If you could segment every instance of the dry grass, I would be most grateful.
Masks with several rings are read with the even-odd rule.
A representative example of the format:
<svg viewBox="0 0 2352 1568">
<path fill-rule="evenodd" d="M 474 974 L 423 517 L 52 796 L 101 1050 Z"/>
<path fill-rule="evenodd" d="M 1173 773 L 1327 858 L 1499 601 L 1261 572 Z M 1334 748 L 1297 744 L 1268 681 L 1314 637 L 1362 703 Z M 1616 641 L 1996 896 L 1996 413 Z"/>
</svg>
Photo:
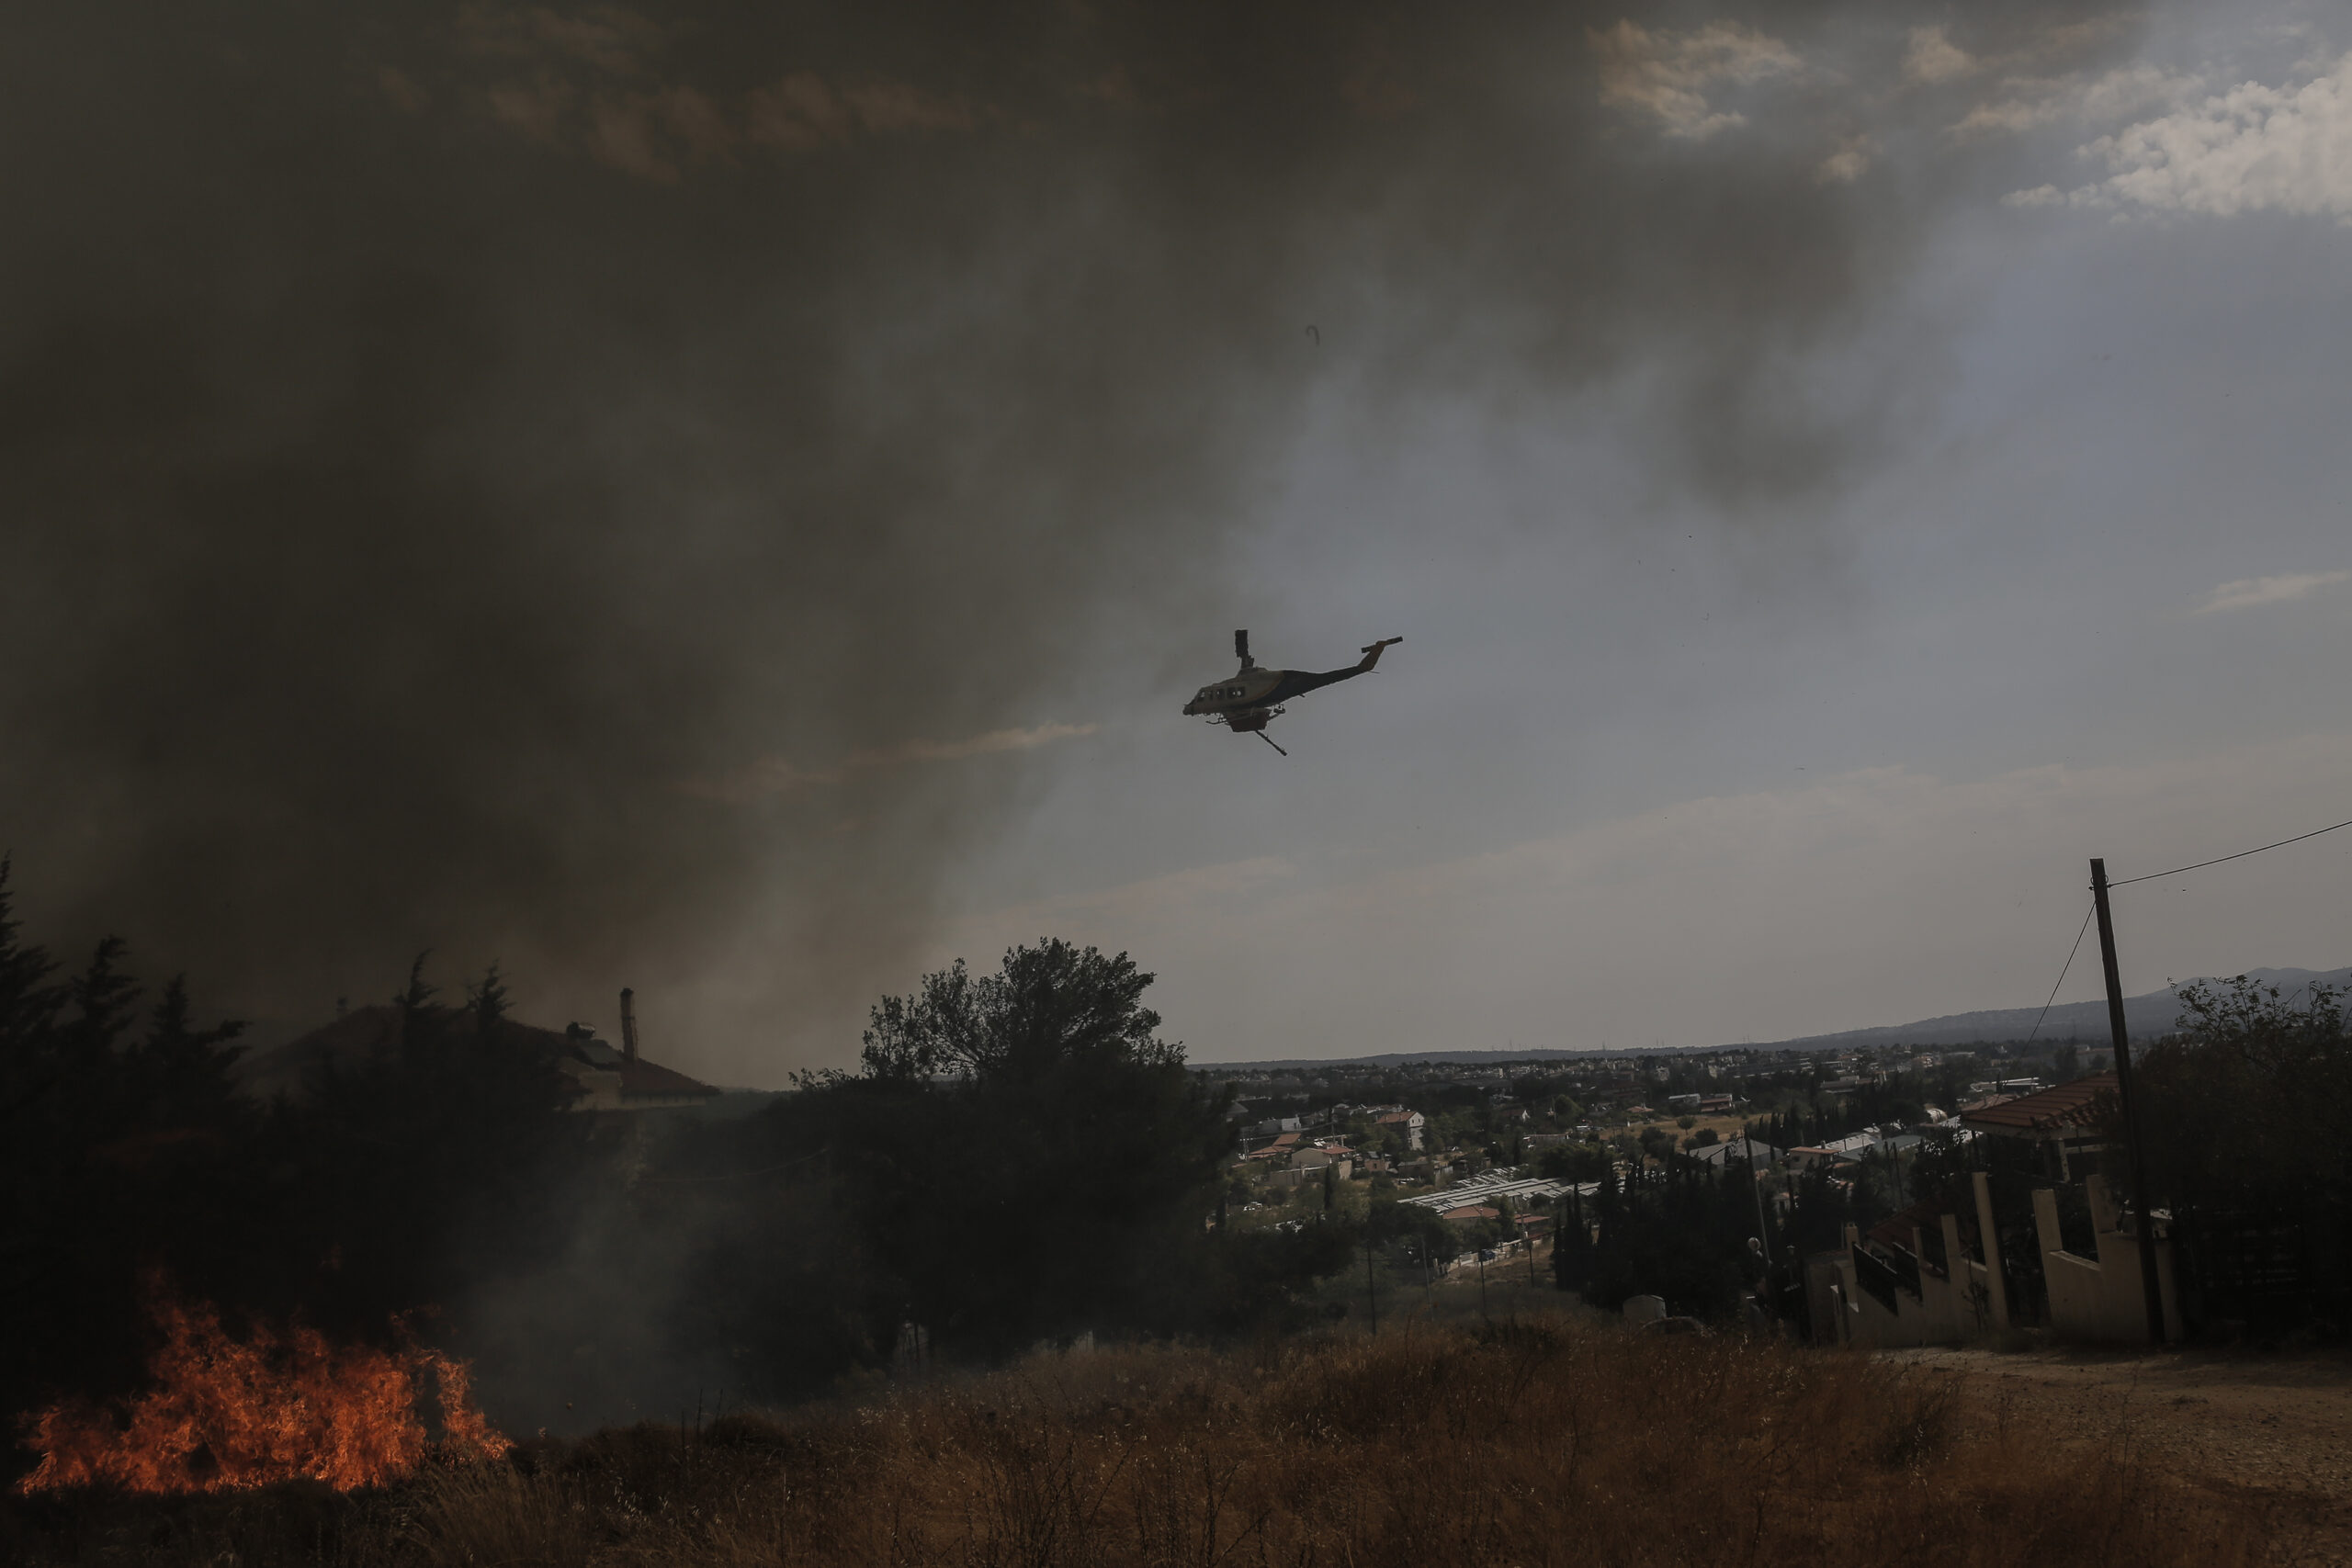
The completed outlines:
<svg viewBox="0 0 2352 1568">
<path fill-rule="evenodd" d="M 1128 1568 L 1232 1565 L 1768 1564 L 1904 1560 L 1907 1564 L 2225 1564 L 2260 1560 L 2267 1524 L 2256 1503 L 2133 1463 L 2126 1449 L 2055 1453 L 2014 1424 L 1967 1425 L 1952 1375 L 1724 1337 L 1642 1337 L 1590 1322 L 1555 1320 L 1272 1348 L 1257 1355 L 1152 1349 L 1037 1358 L 1000 1374 L 784 1419 L 731 1416 L 694 1436 L 650 1426 L 521 1450 L 515 1462 L 451 1471 L 354 1506 L 345 1528 L 288 1560 L 409 1566 L 956 1563 L 973 1568 Z M 200 1540 L 185 1530 L 170 1562 L 272 1560 L 260 1541 Z M 81 1551 L 81 1562 L 167 1560 Z"/>
</svg>

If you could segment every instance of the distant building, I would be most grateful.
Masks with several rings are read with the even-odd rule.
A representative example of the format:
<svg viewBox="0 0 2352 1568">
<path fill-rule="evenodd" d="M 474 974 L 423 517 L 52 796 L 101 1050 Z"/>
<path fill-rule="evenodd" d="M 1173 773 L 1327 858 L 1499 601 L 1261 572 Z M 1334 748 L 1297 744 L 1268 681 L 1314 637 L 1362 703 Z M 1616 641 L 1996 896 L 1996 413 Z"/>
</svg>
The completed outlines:
<svg viewBox="0 0 2352 1568">
<path fill-rule="evenodd" d="M 1879 1141 L 1874 1134 L 1865 1132 L 1813 1145 L 1793 1147 L 1788 1150 L 1786 1156 L 1791 1165 L 1802 1170 L 1826 1165 L 1831 1166 L 1858 1160 Z"/>
<path fill-rule="evenodd" d="M 1427 1120 L 1421 1112 L 1411 1111 L 1399 1111 L 1382 1114 L 1375 1119 L 1375 1126 L 1398 1133 L 1404 1138 L 1408 1151 L 1418 1152 L 1423 1148 L 1423 1137 Z"/>
<path fill-rule="evenodd" d="M 1719 1168 L 1732 1162 L 1746 1161 L 1759 1171 L 1781 1159 L 1782 1151 L 1760 1141 L 1740 1138 L 1692 1148 L 1686 1151 L 1690 1157 L 1708 1165 Z"/>
</svg>

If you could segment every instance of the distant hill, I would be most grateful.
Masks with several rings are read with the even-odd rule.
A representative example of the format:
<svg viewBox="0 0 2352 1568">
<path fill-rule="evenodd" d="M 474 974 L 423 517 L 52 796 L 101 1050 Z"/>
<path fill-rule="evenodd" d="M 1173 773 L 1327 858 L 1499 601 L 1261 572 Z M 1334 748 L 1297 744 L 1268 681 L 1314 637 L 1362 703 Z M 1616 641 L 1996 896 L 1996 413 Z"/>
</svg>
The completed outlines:
<svg viewBox="0 0 2352 1568">
<path fill-rule="evenodd" d="M 1261 1073 L 1340 1066 L 1432 1063 L 1476 1065 L 1595 1056 L 1665 1055 L 1703 1050 L 1828 1051 L 1904 1044 L 1947 1046 L 2025 1040 L 2042 1013 L 2039 1006 L 1961 1013 L 1906 1023 L 1778 1041 L 1702 1047 L 1612 1047 L 1606 1051 L 1550 1048 L 1517 1050 L 1439 1050 L 1361 1056 L 1192 1064 L 1198 1072 Z M 2052 1006 L 2036 1039 L 2100 1044 L 2110 1037 L 2106 1003 L 2103 999 Z M 2132 1039 L 2152 1039 L 2171 1032 L 2179 1010 L 2176 991 L 2184 982 L 2125 999 L 2126 1022 Z M 2292 968 L 2250 970 L 2247 977 L 2289 997 L 2317 985 L 2352 991 L 2352 966 L 2324 972 Z"/>
<path fill-rule="evenodd" d="M 1555 1048 L 1536 1048 L 1522 1050 L 1437 1050 L 1343 1057 L 1292 1058 L 1236 1062 L 1188 1063 L 1193 1070 L 1204 1073 L 1232 1072 L 1259 1073 L 1352 1066 L 1378 1066 L 1414 1063 L 1438 1063 L 1453 1065 L 1478 1065 L 1591 1056 L 1605 1054 L 1598 1051 Z M 1698 1047 L 1665 1048 L 1611 1048 L 1607 1055 L 1662 1055 Z"/>
<path fill-rule="evenodd" d="M 1759 1043 L 1759 1049 L 1810 1051 L 1904 1044 L 1932 1046 L 2023 1040 L 2033 1031 L 2041 1008 L 2028 1007 L 1949 1015 L 1896 1026 L 1872 1028 Z M 2053 1005 L 2041 1023 L 2038 1039 L 2100 1043 L 2110 1038 L 2106 1001 L 2101 999 Z M 2179 1010 L 2176 985 L 2124 999 L 2126 1023 L 2132 1039 L 2152 1038 L 2172 1032 Z M 2248 970 L 2248 977 L 2267 987 L 2276 986 L 2284 997 L 2324 984 L 2342 990 L 2352 985 L 2352 967 L 2323 972 L 2291 968 Z"/>
</svg>

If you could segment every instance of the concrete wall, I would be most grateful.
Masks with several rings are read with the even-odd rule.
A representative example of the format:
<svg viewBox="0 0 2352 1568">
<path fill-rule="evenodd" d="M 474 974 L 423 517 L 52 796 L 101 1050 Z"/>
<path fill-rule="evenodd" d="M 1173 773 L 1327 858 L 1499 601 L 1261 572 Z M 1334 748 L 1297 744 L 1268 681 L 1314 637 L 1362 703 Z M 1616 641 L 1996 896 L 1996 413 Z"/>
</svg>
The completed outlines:
<svg viewBox="0 0 2352 1568">
<path fill-rule="evenodd" d="M 1924 1238 L 1915 1227 L 1912 1239 L 1913 1257 L 1920 1258 L 1920 1291 L 1916 1296 L 1898 1284 L 1894 1293 L 1895 1310 L 1892 1313 L 1871 1292 L 1857 1289 L 1850 1255 L 1840 1270 L 1840 1282 L 1853 1308 L 1849 1320 L 1852 1341 L 1875 1348 L 1962 1344 L 1995 1328 L 1989 1270 L 1963 1256 L 1956 1215 L 1939 1217 L 1945 1258 L 1952 1267 L 1949 1275 L 1939 1275 L 1925 1261 Z M 1860 1244 L 1849 1226 L 1849 1248 Z"/>
<path fill-rule="evenodd" d="M 2103 1177 L 2092 1176 L 2085 1180 L 2093 1219 L 2097 1258 L 2086 1258 L 2064 1250 L 2053 1189 L 2036 1190 L 2033 1198 L 2038 1239 L 2043 1257 L 2052 1329 L 2063 1337 L 2098 1343 L 2144 1344 L 2149 1342 L 2144 1285 L 2137 1235 L 2123 1232 Z M 2159 1237 L 2155 1249 L 2167 1341 L 2178 1341 L 2184 1335 L 2173 1278 L 2172 1244 Z"/>
</svg>

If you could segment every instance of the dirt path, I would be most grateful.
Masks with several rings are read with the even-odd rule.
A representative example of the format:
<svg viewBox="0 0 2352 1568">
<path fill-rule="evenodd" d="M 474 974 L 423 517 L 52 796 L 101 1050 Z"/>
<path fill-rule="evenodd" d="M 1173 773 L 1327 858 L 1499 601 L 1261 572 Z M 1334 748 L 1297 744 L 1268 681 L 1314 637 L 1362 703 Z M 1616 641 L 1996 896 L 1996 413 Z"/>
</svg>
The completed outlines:
<svg viewBox="0 0 2352 1568">
<path fill-rule="evenodd" d="M 2278 1562 L 2291 1564 L 2352 1564 L 2352 1356 L 2267 1355 L 2253 1352 L 2168 1352 L 2156 1355 L 2074 1350 L 2005 1353 L 1977 1349 L 1928 1349 L 1887 1353 L 1890 1359 L 1964 1371 L 1986 1413 L 1999 1419 L 2042 1421 L 2062 1442 L 2131 1443 L 2156 1461 L 2272 1499 L 2278 1507 Z"/>
</svg>

